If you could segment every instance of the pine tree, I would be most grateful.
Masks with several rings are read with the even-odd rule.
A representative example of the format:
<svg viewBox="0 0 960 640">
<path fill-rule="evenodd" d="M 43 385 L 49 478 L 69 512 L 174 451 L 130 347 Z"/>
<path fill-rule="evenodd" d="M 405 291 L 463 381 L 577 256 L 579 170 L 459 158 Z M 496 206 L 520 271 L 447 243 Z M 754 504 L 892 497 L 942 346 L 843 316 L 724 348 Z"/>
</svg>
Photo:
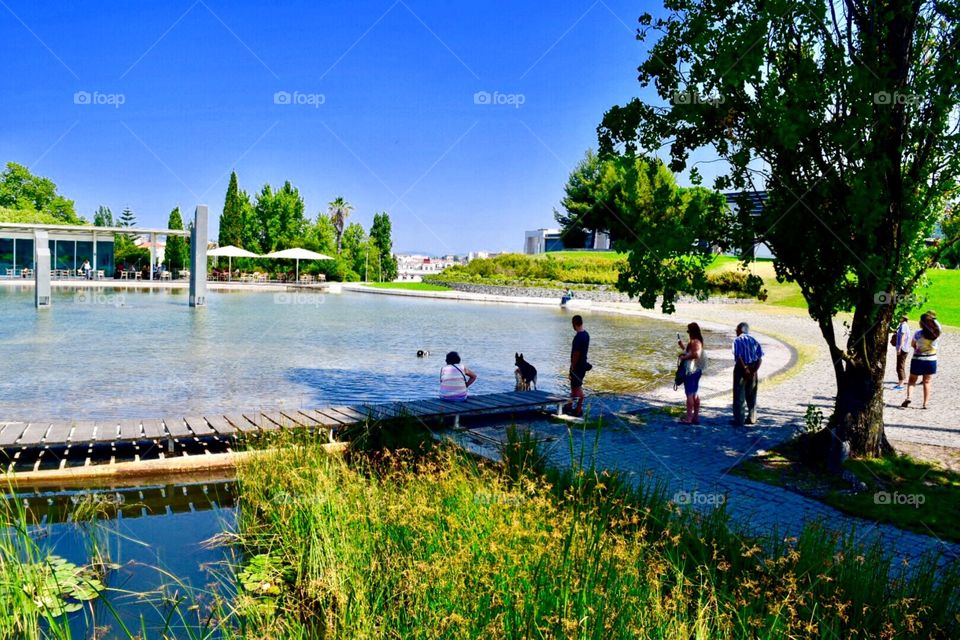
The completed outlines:
<svg viewBox="0 0 960 640">
<path fill-rule="evenodd" d="M 125 207 L 120 216 L 118 226 L 125 227 L 131 227 L 135 226 L 136 220 L 135 214 L 131 211 L 129 207 Z"/>
<path fill-rule="evenodd" d="M 173 271 L 186 268 L 189 261 L 189 252 L 186 238 L 176 235 L 171 235 L 166 237 L 165 260 L 168 268 Z M 175 230 L 181 230 L 184 228 L 181 213 L 178 206 L 171 211 L 168 222 L 168 229 Z"/>
<path fill-rule="evenodd" d="M 230 245 L 243 247 L 243 242 L 245 215 L 245 207 L 249 205 L 249 200 L 245 193 L 239 190 L 237 174 L 234 170 L 231 175 L 219 224 L 219 232 L 218 241 L 220 246 L 226 246 Z"/>
</svg>

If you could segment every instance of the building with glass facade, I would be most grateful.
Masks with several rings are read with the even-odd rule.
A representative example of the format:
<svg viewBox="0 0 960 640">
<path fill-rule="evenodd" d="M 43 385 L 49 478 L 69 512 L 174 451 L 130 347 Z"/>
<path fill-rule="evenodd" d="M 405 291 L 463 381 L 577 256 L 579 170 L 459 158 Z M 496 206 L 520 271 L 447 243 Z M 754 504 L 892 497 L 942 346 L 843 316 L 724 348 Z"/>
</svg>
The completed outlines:
<svg viewBox="0 0 960 640">
<path fill-rule="evenodd" d="M 112 274 L 114 270 L 114 233 L 97 232 L 94 227 L 77 227 L 75 231 L 49 228 L 50 269 L 73 270 L 82 268 L 85 261 L 89 261 L 93 269 Z M 34 231 L 24 226 L 20 228 L 13 224 L 0 226 L 0 276 L 20 276 L 24 269 L 34 270 Z"/>
</svg>

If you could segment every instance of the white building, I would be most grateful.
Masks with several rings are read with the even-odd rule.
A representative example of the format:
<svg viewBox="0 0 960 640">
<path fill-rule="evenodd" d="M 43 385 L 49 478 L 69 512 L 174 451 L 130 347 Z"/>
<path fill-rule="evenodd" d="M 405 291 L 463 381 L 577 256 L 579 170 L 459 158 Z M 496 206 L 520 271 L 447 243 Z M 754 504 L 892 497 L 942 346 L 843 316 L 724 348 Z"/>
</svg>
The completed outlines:
<svg viewBox="0 0 960 640">
<path fill-rule="evenodd" d="M 603 232 L 589 232 L 583 247 L 566 247 L 560 229 L 548 229 L 542 228 L 535 230 L 525 231 L 524 253 L 532 255 L 568 249 L 609 250 L 610 246 L 609 234 Z"/>
</svg>

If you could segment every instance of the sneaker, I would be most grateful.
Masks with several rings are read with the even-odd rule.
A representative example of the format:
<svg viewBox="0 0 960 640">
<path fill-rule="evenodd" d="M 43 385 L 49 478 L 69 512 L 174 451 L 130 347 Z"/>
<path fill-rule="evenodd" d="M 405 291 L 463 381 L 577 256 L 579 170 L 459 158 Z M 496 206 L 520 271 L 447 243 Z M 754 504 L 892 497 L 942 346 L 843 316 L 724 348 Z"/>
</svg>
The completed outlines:
<svg viewBox="0 0 960 640">
<path fill-rule="evenodd" d="M 900 384 L 898 384 L 893 387 L 893 390 L 902 390 L 904 389 L 904 385 Z"/>
</svg>

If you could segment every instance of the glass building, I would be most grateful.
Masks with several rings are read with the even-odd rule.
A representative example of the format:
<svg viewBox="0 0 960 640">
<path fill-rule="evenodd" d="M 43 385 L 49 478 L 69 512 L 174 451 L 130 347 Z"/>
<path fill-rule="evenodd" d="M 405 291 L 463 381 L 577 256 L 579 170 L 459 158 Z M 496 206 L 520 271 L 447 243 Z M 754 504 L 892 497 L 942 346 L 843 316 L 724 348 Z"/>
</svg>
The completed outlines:
<svg viewBox="0 0 960 640">
<path fill-rule="evenodd" d="M 82 268 L 85 261 L 89 261 L 93 269 L 102 270 L 112 275 L 114 268 L 114 241 L 113 234 L 104 233 L 101 239 L 91 227 L 83 228 L 82 233 L 54 231 L 49 232 L 49 243 L 51 262 L 51 269 L 65 269 L 74 270 Z M 32 231 L 0 228 L 0 276 L 18 276 L 22 274 L 23 269 L 34 269 L 34 240 Z"/>
</svg>

